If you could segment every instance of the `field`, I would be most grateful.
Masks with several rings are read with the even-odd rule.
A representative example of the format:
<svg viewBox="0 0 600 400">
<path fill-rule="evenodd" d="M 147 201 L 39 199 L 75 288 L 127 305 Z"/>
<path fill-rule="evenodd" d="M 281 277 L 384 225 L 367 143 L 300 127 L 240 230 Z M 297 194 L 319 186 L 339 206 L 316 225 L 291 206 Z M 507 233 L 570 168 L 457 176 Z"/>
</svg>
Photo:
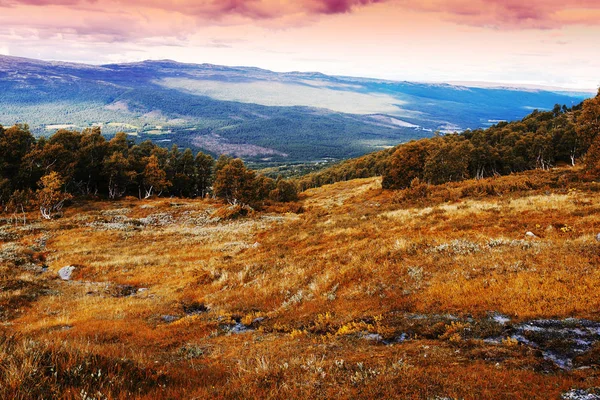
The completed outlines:
<svg viewBox="0 0 600 400">
<path fill-rule="evenodd" d="M 0 397 L 89 399 L 164 398 L 414 398 L 509 399 L 556 398 L 575 389 L 587 390 L 599 386 L 600 344 L 599 283 L 600 184 L 580 180 L 578 169 L 557 169 L 437 186 L 422 185 L 401 191 L 382 191 L 380 177 L 349 181 L 303 192 L 297 204 L 275 204 L 244 217 L 229 218 L 228 206 L 213 200 L 79 201 L 66 208 L 63 217 L 42 223 L 35 214 L 6 216 L 0 230 Z M 75 266 L 71 280 L 59 279 L 57 272 L 65 266 Z"/>
</svg>

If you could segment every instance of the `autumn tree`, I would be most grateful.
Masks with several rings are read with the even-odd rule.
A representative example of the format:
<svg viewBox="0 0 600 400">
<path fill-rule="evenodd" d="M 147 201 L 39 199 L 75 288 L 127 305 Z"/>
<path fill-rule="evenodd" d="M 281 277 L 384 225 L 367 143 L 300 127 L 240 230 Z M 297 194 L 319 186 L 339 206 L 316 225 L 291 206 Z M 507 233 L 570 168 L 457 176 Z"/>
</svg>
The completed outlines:
<svg viewBox="0 0 600 400">
<path fill-rule="evenodd" d="M 16 223 L 18 219 L 22 219 L 23 224 L 25 225 L 27 221 L 26 210 L 30 208 L 30 206 L 34 200 L 33 192 L 29 189 L 25 189 L 23 190 L 16 190 L 11 194 L 5 210 L 13 214 Z M 20 218 L 16 216 L 20 214 Z"/>
<path fill-rule="evenodd" d="M 276 182 L 271 178 L 267 177 L 263 175 L 258 175 L 255 179 L 255 187 L 256 191 L 255 195 L 257 200 L 261 200 L 265 199 L 269 197 L 272 191 L 276 189 Z"/>
<path fill-rule="evenodd" d="M 279 179 L 276 182 L 276 188 L 271 191 L 270 195 L 271 199 L 276 201 L 283 202 L 289 202 L 298 200 L 298 192 L 295 184 L 287 180 Z"/>
<path fill-rule="evenodd" d="M 431 184 L 442 184 L 447 182 L 458 181 L 465 179 L 469 176 L 468 169 L 470 161 L 470 157 L 473 147 L 468 141 L 462 140 L 456 135 L 451 136 L 438 139 L 433 142 L 427 155 L 423 169 L 423 176 L 425 181 Z"/>
<path fill-rule="evenodd" d="M 386 189 L 399 189 L 408 187 L 414 178 L 423 178 L 423 173 L 426 159 L 428 155 L 429 140 L 410 141 L 398 147 L 391 157 L 387 168 L 383 175 L 382 187 Z"/>
<path fill-rule="evenodd" d="M 598 95 L 594 98 L 586 100 L 583 102 L 581 114 L 577 122 L 577 134 L 585 150 L 587 150 L 592 144 L 600 132 L 600 89 Z"/>
<path fill-rule="evenodd" d="M 225 200 L 231 204 L 240 204 L 247 205 L 253 203 L 256 198 L 255 173 L 251 170 L 248 170 L 241 159 L 233 159 L 220 167 L 216 174 L 214 185 L 214 192 L 216 196 Z"/>
<path fill-rule="evenodd" d="M 160 197 L 161 192 L 171 186 L 171 182 L 167 180 L 166 172 L 160 167 L 158 158 L 154 154 L 149 157 L 143 173 L 143 181 L 145 193 L 145 198 L 150 198 L 155 190 Z"/>
<path fill-rule="evenodd" d="M 64 181 L 60 174 L 53 171 L 41 178 L 38 184 L 39 188 L 36 194 L 37 201 L 41 215 L 45 219 L 51 219 L 54 214 L 62 209 L 64 202 L 72 198 L 71 194 L 62 191 L 62 187 L 64 186 Z"/>
<path fill-rule="evenodd" d="M 584 170 L 590 175 L 594 177 L 600 177 L 600 135 L 595 138 L 595 139 L 592 143 L 587 153 L 584 158 Z"/>
</svg>

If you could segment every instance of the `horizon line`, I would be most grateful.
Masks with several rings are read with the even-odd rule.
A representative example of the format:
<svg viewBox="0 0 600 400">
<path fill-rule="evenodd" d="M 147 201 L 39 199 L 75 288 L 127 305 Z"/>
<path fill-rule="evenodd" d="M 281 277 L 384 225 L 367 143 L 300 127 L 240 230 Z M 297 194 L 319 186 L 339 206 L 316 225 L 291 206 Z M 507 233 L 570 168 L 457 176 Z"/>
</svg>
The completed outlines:
<svg viewBox="0 0 600 400">
<path fill-rule="evenodd" d="M 280 70 L 270 69 L 254 65 L 218 64 L 207 62 L 185 62 L 167 58 L 152 58 L 133 61 L 106 63 L 100 63 L 77 61 L 67 61 L 55 59 L 41 59 L 28 57 L 16 56 L 8 54 L 0 53 L 0 57 L 5 57 L 19 59 L 52 63 L 58 63 L 102 67 L 114 65 L 120 65 L 137 64 L 147 62 L 170 62 L 182 65 L 211 66 L 234 68 L 250 68 L 262 70 L 268 72 L 284 74 L 319 74 L 330 77 L 364 79 L 375 80 L 383 82 L 406 83 L 440 85 L 444 84 L 457 87 L 499 89 L 515 89 L 536 90 L 556 92 L 596 93 L 600 90 L 600 86 L 595 88 L 568 87 L 549 84 L 543 84 L 528 82 L 486 81 L 474 80 L 476 81 L 450 79 L 452 80 L 416 80 L 392 79 L 374 76 L 354 75 L 341 75 L 329 74 L 314 70 Z"/>
</svg>

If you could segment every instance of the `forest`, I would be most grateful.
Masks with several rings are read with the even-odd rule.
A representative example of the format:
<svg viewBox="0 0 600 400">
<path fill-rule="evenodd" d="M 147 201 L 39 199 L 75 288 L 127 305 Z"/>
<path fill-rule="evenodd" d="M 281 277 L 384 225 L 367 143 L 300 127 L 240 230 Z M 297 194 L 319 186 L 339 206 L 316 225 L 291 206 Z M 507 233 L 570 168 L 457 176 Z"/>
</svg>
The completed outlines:
<svg viewBox="0 0 600 400">
<path fill-rule="evenodd" d="M 27 125 L 16 125 L 6 129 L 0 126 L 0 203 L 6 212 L 17 213 L 38 206 L 43 217 L 50 219 L 54 213 L 59 212 L 65 203 L 75 196 L 102 197 L 116 199 L 126 196 L 149 198 L 153 196 L 204 197 L 210 195 L 221 198 L 234 205 L 260 207 L 262 201 L 268 199 L 285 202 L 296 199 L 295 185 L 282 179 L 276 180 L 257 174 L 245 166 L 242 160 L 223 155 L 216 160 L 209 155 L 199 152 L 195 156 L 189 148 L 182 151 L 175 145 L 169 150 L 148 141 L 137 144 L 127 138 L 126 133 L 119 133 L 109 140 L 104 137 L 99 128 L 88 129 L 83 131 L 59 130 L 49 138 L 44 137 L 37 139 L 31 134 Z"/>
<path fill-rule="evenodd" d="M 579 160 L 589 159 L 585 162 L 588 172 L 598 168 L 595 163 L 600 127 L 600 91 L 598 96 L 571 108 L 556 105 L 552 111 L 544 112 L 536 110 L 522 120 L 514 122 L 501 122 L 487 129 L 468 130 L 462 133 L 442 135 L 437 134 L 433 137 L 404 143 L 393 148 L 369 154 L 359 158 L 345 161 L 329 168 L 300 178 L 298 183 L 301 190 L 347 180 L 377 176 L 383 176 L 383 187 L 389 189 L 404 189 L 413 183 L 440 184 L 474 178 L 485 178 L 536 169 L 547 169 L 560 164 L 574 165 Z M 583 157 L 592 149 L 588 157 Z"/>
<path fill-rule="evenodd" d="M 421 185 L 435 185 L 475 178 L 480 179 L 536 169 L 545 170 L 560 164 L 574 165 L 583 159 L 586 174 L 597 174 L 600 170 L 600 94 L 572 108 L 557 105 L 549 112 L 535 111 L 520 121 L 499 123 L 487 129 L 468 130 L 462 133 L 439 135 L 402 144 L 395 147 L 343 162 L 327 169 L 290 180 L 272 179 L 247 168 L 242 160 L 223 155 L 216 159 L 199 151 L 196 155 L 188 148 L 182 151 L 175 144 L 168 150 L 148 140 L 137 144 L 121 132 L 108 141 L 97 127 L 80 132 L 62 129 L 48 138 L 34 138 L 27 125 L 20 124 L 7 128 L 0 127 L 0 204 L 6 212 L 16 213 L 38 206 L 43 217 L 49 218 L 74 196 L 104 196 L 113 200 L 127 195 L 142 198 L 156 196 L 200 197 L 213 196 L 232 204 L 259 207 L 266 200 L 284 202 L 296 200 L 298 191 L 346 180 L 383 175 L 383 189 L 400 189 Z"/>
</svg>

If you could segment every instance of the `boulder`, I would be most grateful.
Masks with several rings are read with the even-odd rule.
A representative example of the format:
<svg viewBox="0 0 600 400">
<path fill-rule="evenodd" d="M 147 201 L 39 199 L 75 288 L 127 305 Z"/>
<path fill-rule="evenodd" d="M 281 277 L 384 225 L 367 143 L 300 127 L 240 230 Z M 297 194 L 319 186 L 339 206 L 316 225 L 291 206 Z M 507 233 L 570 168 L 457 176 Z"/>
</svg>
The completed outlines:
<svg viewBox="0 0 600 400">
<path fill-rule="evenodd" d="M 180 317 L 172 315 L 162 315 L 161 318 L 163 322 L 167 323 L 171 323 L 176 321 L 180 319 Z"/>
<path fill-rule="evenodd" d="M 529 231 L 525 233 L 525 236 L 529 238 L 535 238 L 537 237 L 533 232 Z"/>
<path fill-rule="evenodd" d="M 65 281 L 69 281 L 70 280 L 73 273 L 76 269 L 76 267 L 72 266 L 65 266 L 58 271 L 58 274 L 61 279 Z"/>
<path fill-rule="evenodd" d="M 596 240 L 600 242 L 600 233 L 598 233 L 596 237 Z"/>
</svg>

